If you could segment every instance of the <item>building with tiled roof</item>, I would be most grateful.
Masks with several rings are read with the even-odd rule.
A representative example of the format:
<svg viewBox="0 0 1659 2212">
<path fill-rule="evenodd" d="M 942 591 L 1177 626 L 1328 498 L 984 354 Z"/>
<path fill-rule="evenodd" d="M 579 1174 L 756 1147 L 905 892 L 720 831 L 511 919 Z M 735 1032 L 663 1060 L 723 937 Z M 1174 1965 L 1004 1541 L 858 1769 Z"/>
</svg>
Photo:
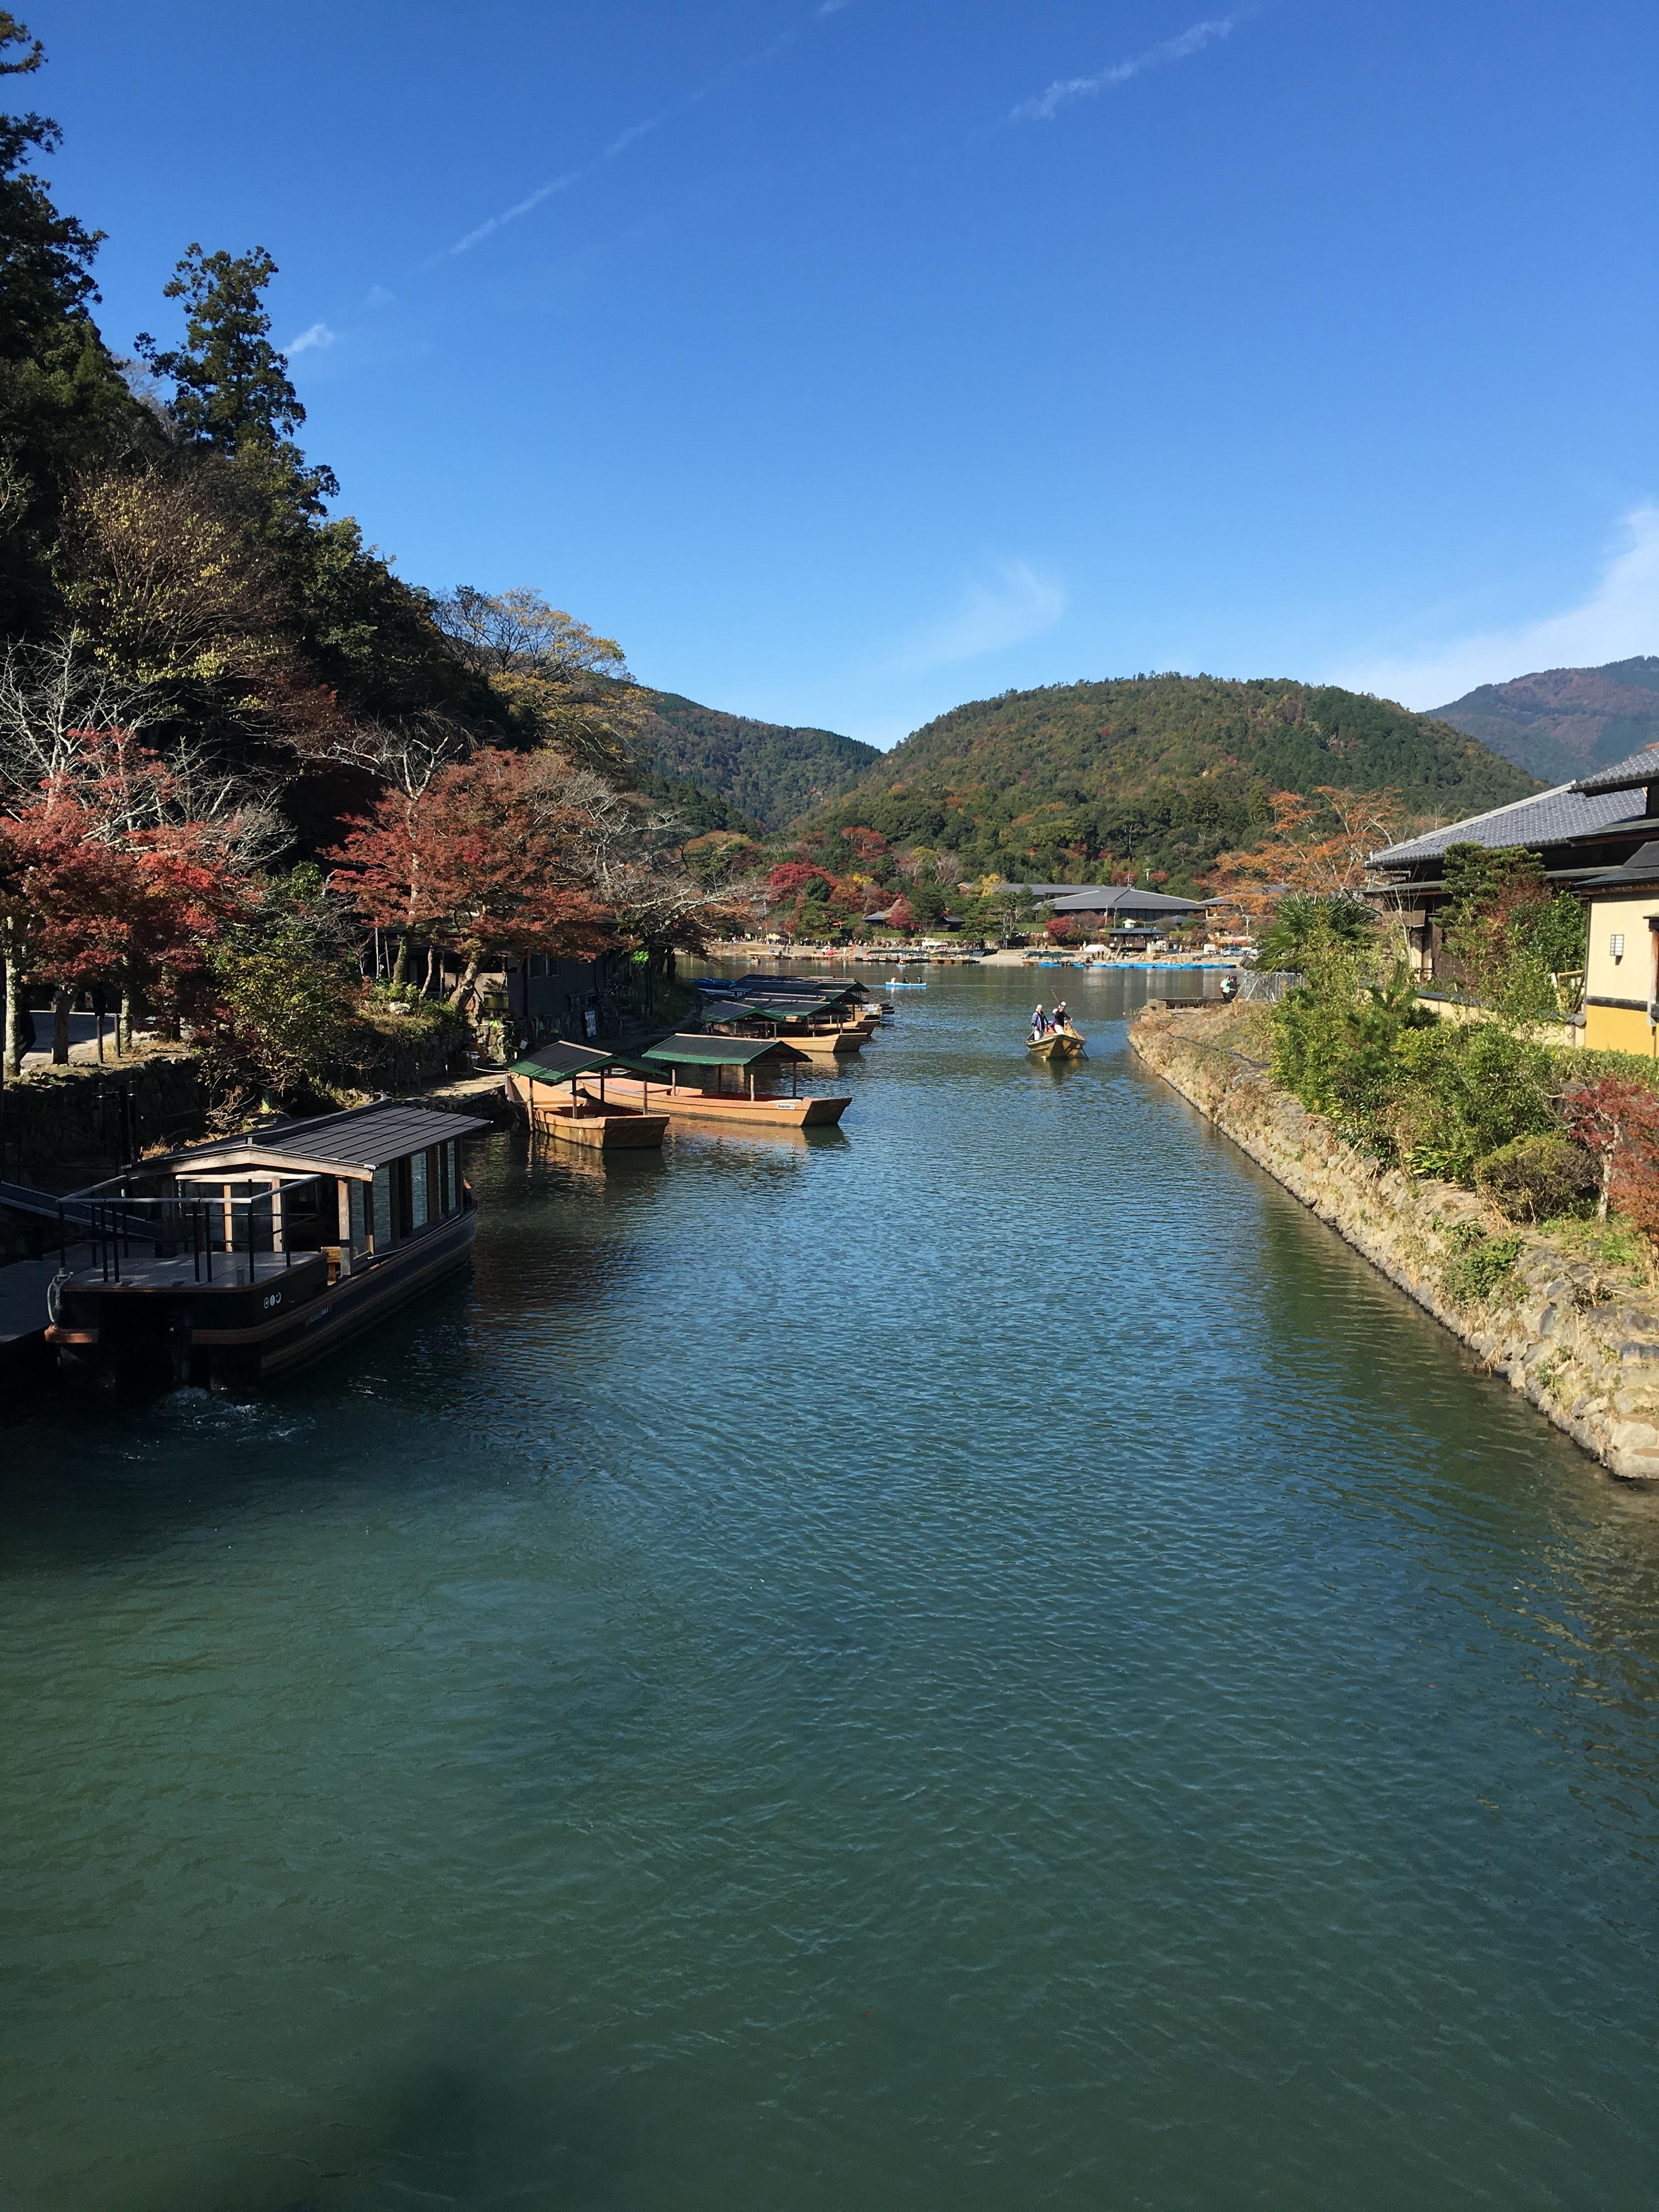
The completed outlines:
<svg viewBox="0 0 1659 2212">
<path fill-rule="evenodd" d="M 1387 915 L 1404 923 L 1419 972 L 1431 977 L 1441 944 L 1437 916 L 1445 900 L 1443 855 L 1452 843 L 1474 843 L 1492 849 L 1523 848 L 1536 853 L 1553 888 L 1575 890 L 1603 872 L 1621 866 L 1647 841 L 1659 836 L 1659 749 L 1650 749 L 1593 775 L 1396 843 L 1370 856 L 1370 896 Z"/>
</svg>

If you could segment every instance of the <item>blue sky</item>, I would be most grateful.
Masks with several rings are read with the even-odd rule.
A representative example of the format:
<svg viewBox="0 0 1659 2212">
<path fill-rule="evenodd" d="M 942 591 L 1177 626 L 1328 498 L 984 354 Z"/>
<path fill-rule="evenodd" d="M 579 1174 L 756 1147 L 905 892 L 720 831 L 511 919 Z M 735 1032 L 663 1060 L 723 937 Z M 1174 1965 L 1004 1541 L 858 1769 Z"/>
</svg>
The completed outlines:
<svg viewBox="0 0 1659 2212">
<path fill-rule="evenodd" d="M 185 0 L 58 0 L 22 9 L 52 56 L 29 95 L 67 129 L 52 174 L 60 200 L 106 230 L 100 319 L 112 344 L 175 330 L 159 290 L 188 242 L 275 254 L 274 316 L 311 416 L 303 441 L 339 474 L 345 505 L 413 581 L 533 586 L 623 642 L 642 679 L 733 709 L 890 742 L 951 704 L 1017 685 L 1166 668 L 1351 682 L 1425 707 L 1528 668 L 1659 650 L 1659 315 L 1652 155 L 1659 19 L 1650 0 L 1289 0 L 1206 15 L 1194 0 L 710 0 L 704 5 L 289 2 L 280 12 Z"/>
</svg>

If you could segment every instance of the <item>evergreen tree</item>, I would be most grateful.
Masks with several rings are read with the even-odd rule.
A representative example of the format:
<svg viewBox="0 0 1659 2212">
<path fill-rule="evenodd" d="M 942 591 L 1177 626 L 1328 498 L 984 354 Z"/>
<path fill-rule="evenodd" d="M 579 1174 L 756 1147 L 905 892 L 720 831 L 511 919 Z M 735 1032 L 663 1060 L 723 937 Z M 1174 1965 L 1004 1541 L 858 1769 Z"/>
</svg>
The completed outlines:
<svg viewBox="0 0 1659 2212">
<path fill-rule="evenodd" d="M 63 489 L 72 476 L 142 438 L 146 421 L 91 320 L 88 304 L 97 298 L 91 268 L 103 234 L 59 212 L 32 161 L 57 149 L 62 137 L 57 123 L 33 112 L 0 114 L 0 626 L 12 634 L 43 627 L 56 609 L 49 551 Z M 0 9 L 0 77 L 33 75 L 44 62 L 44 48 L 11 14 Z"/>
<path fill-rule="evenodd" d="M 96 298 L 91 264 L 104 235 L 57 211 L 43 180 L 29 166 L 31 157 L 57 151 L 62 135 L 57 122 L 33 112 L 0 115 L 0 358 L 16 360 L 29 357 L 68 319 L 86 319 L 88 301 Z M 8 12 L 0 9 L 0 76 L 28 75 L 40 69 L 45 58 L 42 44 Z M 18 47 L 27 48 L 20 58 L 11 58 Z"/>
<path fill-rule="evenodd" d="M 193 241 L 164 289 L 164 296 L 185 302 L 186 326 L 183 345 L 162 351 L 148 332 L 138 335 L 136 349 L 152 371 L 173 384 L 171 418 L 189 442 L 242 465 L 278 501 L 306 516 L 317 516 L 339 488 L 331 470 L 309 465 L 292 438 L 307 416 L 289 377 L 286 358 L 270 341 L 270 319 L 262 296 L 278 266 L 262 247 L 239 257 L 222 251 L 210 254 Z"/>
</svg>

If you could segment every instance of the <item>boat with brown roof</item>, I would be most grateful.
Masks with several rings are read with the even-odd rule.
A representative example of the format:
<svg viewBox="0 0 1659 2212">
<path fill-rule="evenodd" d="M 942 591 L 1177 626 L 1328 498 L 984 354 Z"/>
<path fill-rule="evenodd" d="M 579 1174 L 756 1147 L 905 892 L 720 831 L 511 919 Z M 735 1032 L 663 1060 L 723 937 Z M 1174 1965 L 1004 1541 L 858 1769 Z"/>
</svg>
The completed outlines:
<svg viewBox="0 0 1659 2212">
<path fill-rule="evenodd" d="M 161 1156 L 64 1200 L 59 1217 L 64 1263 L 49 1290 L 46 1339 L 64 1371 L 115 1383 L 254 1386 L 300 1370 L 466 1264 L 477 1231 L 477 1201 L 459 1168 L 459 1140 L 490 1126 L 478 1118 L 383 1102 L 313 1119 L 273 1121 L 247 1134 Z M 84 1248 L 68 1266 L 70 1239 Z"/>
</svg>

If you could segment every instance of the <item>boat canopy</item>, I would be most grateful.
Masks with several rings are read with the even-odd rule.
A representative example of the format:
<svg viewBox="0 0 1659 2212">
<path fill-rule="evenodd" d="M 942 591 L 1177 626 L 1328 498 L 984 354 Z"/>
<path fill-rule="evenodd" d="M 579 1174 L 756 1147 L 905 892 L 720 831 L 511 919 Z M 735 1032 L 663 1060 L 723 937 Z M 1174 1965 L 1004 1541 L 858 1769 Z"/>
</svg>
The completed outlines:
<svg viewBox="0 0 1659 2212">
<path fill-rule="evenodd" d="M 722 1004 L 709 1018 L 724 1021 L 760 1019 L 776 1022 L 811 1020 L 842 1012 L 845 1002 L 838 999 L 805 1000 L 798 999 L 746 998 Z"/>
<path fill-rule="evenodd" d="M 511 1065 L 511 1073 L 531 1079 L 564 1081 L 612 1064 L 617 1055 L 605 1050 L 556 1039 L 539 1046 Z"/>
<path fill-rule="evenodd" d="M 766 1060 L 806 1061 L 810 1056 L 780 1038 L 750 1038 L 694 1034 L 672 1036 L 647 1048 L 641 1056 L 645 1061 L 662 1065 L 719 1066 L 744 1066 Z"/>
<path fill-rule="evenodd" d="M 855 980 L 840 983 L 830 978 L 797 977 L 784 975 L 751 975 L 732 979 L 697 978 L 695 986 L 703 995 L 722 999 L 790 998 L 842 1000 L 867 996 L 866 985 Z"/>
</svg>

